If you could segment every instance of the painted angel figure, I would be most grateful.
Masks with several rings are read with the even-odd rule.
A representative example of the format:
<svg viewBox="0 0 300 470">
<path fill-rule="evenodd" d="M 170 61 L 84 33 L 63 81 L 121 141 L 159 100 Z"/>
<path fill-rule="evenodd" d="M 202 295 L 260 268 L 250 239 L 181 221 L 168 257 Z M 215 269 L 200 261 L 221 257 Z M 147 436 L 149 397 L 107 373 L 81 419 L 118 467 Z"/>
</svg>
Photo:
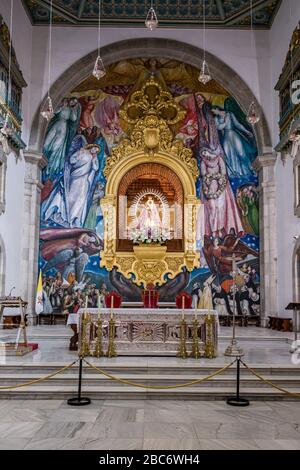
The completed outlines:
<svg viewBox="0 0 300 470">
<path fill-rule="evenodd" d="M 245 119 L 242 119 L 243 115 L 241 112 L 240 121 L 228 106 L 225 101 L 224 109 L 217 106 L 212 107 L 212 111 L 215 117 L 215 124 L 219 134 L 221 143 L 225 154 L 225 158 L 229 176 L 250 176 L 254 174 L 252 163 L 256 157 L 257 151 L 253 132 L 249 128 Z"/>
<path fill-rule="evenodd" d="M 55 114 L 48 127 L 44 144 L 43 151 L 48 160 L 48 164 L 45 170 L 46 179 L 52 179 L 57 175 L 64 170 L 65 159 L 72 141 L 76 134 L 81 112 L 81 107 L 76 98 L 64 98 L 63 102 L 55 112 Z"/>
</svg>

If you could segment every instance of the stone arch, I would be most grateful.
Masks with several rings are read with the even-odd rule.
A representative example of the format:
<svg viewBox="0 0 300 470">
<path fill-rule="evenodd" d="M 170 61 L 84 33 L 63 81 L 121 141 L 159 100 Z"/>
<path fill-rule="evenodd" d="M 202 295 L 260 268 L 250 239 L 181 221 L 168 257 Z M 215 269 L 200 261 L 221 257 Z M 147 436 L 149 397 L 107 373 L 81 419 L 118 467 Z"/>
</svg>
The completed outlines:
<svg viewBox="0 0 300 470">
<path fill-rule="evenodd" d="M 3 295 L 4 295 L 5 289 L 5 282 L 6 264 L 6 253 L 4 241 L 0 233 L 0 296 Z"/>
<path fill-rule="evenodd" d="M 185 43 L 170 39 L 152 38 L 138 38 L 112 43 L 102 48 L 101 52 L 105 64 L 109 65 L 122 60 L 143 57 L 148 58 L 161 56 L 180 61 L 200 69 L 203 55 L 202 49 Z M 263 110 L 248 86 L 240 76 L 230 67 L 214 55 L 207 52 L 207 58 L 212 73 L 216 81 L 220 83 L 238 102 L 242 109 L 247 113 L 250 103 L 254 101 L 262 119 L 255 127 L 259 156 L 271 151 L 272 143 L 269 128 Z M 62 74 L 52 86 L 50 91 L 55 108 L 61 99 L 90 75 L 98 52 L 94 51 L 77 61 Z M 45 97 L 34 117 L 31 129 L 29 144 L 30 151 L 41 153 L 47 122 L 40 114 L 40 110 L 45 101 Z"/>
<path fill-rule="evenodd" d="M 300 237 L 298 237 L 294 249 L 292 261 L 293 277 L 293 291 L 294 301 L 296 302 L 300 302 Z"/>
</svg>

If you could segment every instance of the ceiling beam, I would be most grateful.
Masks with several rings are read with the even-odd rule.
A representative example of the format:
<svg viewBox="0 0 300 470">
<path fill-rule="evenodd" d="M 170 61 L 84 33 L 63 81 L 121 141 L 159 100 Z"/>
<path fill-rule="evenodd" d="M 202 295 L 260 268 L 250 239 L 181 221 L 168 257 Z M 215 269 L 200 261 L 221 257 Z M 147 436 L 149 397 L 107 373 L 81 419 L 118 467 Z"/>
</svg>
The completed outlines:
<svg viewBox="0 0 300 470">
<path fill-rule="evenodd" d="M 231 17 L 226 23 L 226 24 L 230 26 L 233 25 L 241 20 L 246 18 L 250 16 L 250 6 L 246 6 L 244 10 L 239 12 Z M 253 3 L 252 14 L 253 12 L 253 17 L 254 19 L 254 14 L 270 4 L 270 0 L 258 0 L 254 0 Z M 253 23 L 253 27 L 255 28 L 258 26 L 254 24 L 254 20 Z"/>
<path fill-rule="evenodd" d="M 53 4 L 53 13 L 64 18 L 70 22 L 75 24 L 77 20 L 72 17 L 73 15 L 66 14 L 66 12 L 62 10 L 63 9 L 57 6 L 58 5 Z M 49 11 L 50 11 L 50 1 L 48 0 L 35 0 L 37 4 L 43 7 Z"/>
<path fill-rule="evenodd" d="M 224 9 L 222 2 L 222 0 L 215 0 L 218 11 L 220 16 L 223 21 L 227 18 L 226 17 Z"/>
<path fill-rule="evenodd" d="M 86 4 L 86 0 L 80 0 L 80 3 L 78 9 L 78 14 L 77 12 L 78 18 L 81 18 Z"/>
</svg>

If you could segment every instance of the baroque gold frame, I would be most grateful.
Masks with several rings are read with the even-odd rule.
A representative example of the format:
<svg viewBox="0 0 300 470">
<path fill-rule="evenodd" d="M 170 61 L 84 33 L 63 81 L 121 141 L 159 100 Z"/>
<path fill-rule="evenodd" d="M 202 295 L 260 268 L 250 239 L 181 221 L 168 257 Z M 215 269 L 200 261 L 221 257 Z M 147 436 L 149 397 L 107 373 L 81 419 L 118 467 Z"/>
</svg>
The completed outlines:
<svg viewBox="0 0 300 470">
<path fill-rule="evenodd" d="M 174 138 L 170 126 L 179 123 L 185 116 L 185 110 L 174 101 L 173 97 L 164 87 L 155 76 L 151 76 L 145 82 L 140 91 L 133 93 L 130 100 L 120 112 L 120 116 L 129 127 L 129 137 L 124 138 L 120 144 L 112 149 L 111 155 L 107 160 L 104 172 L 107 179 L 105 191 L 105 195 L 101 201 L 101 205 L 104 221 L 104 249 L 100 252 L 101 266 L 110 271 L 115 268 L 128 279 L 133 277 L 133 281 L 139 285 L 151 282 L 161 285 L 181 272 L 184 266 L 189 272 L 200 266 L 200 255 L 196 248 L 196 221 L 197 211 L 200 201 L 197 197 L 195 183 L 199 173 L 196 161 L 190 149 L 184 146 L 182 141 Z M 167 167 L 176 173 L 182 184 L 184 195 L 184 203 L 183 252 L 167 252 L 166 247 L 152 244 L 135 247 L 133 252 L 117 252 L 117 224 L 118 190 L 123 177 L 136 166 L 154 162 Z"/>
</svg>

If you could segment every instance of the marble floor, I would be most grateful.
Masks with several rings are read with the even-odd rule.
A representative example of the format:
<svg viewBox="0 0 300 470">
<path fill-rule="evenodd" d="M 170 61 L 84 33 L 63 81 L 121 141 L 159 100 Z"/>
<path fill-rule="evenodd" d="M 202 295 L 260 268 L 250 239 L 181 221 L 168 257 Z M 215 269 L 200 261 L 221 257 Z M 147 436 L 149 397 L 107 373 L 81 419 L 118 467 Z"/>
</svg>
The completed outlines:
<svg viewBox="0 0 300 470">
<path fill-rule="evenodd" d="M 280 332 L 264 328 L 251 327 L 246 328 L 238 327 L 236 329 L 237 338 L 245 353 L 245 361 L 250 365 L 262 364 L 271 365 L 285 365 L 293 367 L 289 351 L 291 342 L 293 338 L 293 333 L 287 332 Z M 77 357 L 77 352 L 68 351 L 69 339 L 72 335 L 71 328 L 64 325 L 55 325 L 53 326 L 43 325 L 28 328 L 28 338 L 29 342 L 37 342 L 39 346 L 38 350 L 21 357 L 10 357 L 0 356 L 0 364 L 18 363 L 19 364 L 41 364 L 50 363 L 60 365 L 70 363 Z M 105 364 L 107 361 L 111 364 L 129 364 L 138 362 L 146 366 L 151 363 L 152 365 L 165 363 L 170 364 L 182 363 L 182 360 L 175 357 L 154 357 L 142 356 L 138 357 L 122 356 L 112 359 L 101 358 L 101 362 Z M 218 358 L 212 359 L 204 359 L 198 360 L 199 364 L 212 364 L 221 365 L 230 362 L 230 358 L 224 357 L 224 352 L 230 340 L 232 329 L 221 326 L 219 336 Z M 0 330 L 0 340 L 10 341 L 14 341 L 16 337 L 16 330 Z M 194 363 L 194 359 L 186 359 L 185 362 L 189 362 Z"/>
<path fill-rule="evenodd" d="M 70 407 L 63 401 L 0 400 L 0 449 L 33 449 L 58 449 L 131 450 L 135 449 L 154 450 L 199 450 L 232 449 L 237 450 L 256 449 L 287 450 L 300 449 L 300 402 L 252 402 L 248 408 L 233 408 L 222 402 L 171 401 L 141 400 L 120 401 L 116 400 L 93 401 L 91 405 L 79 409 Z"/>
</svg>

